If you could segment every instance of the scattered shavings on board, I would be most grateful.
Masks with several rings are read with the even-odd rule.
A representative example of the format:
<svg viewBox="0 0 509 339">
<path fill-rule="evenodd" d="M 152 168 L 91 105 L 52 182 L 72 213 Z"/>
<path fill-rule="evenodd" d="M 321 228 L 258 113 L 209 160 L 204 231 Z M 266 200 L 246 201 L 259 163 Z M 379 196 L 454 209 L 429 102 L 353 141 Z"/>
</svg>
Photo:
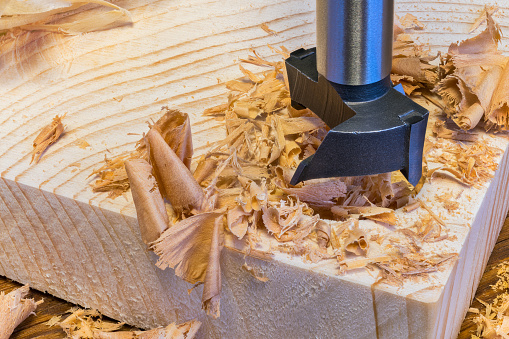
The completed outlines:
<svg viewBox="0 0 509 339">
<path fill-rule="evenodd" d="M 3 292 L 0 293 L 0 339 L 8 339 L 11 335 L 16 327 L 35 311 L 38 305 L 42 303 L 42 300 L 36 302 L 32 299 L 23 299 L 29 291 L 29 286 L 23 286 L 7 294 Z"/>
<path fill-rule="evenodd" d="M 253 50 L 251 55 L 239 67 L 245 78 L 225 82 L 230 92 L 226 103 L 206 109 L 203 114 L 225 123 L 226 137 L 212 144 L 208 152 L 192 159 L 192 138 L 188 115 L 165 107 L 158 122 L 149 124 L 150 131 L 140 139 L 135 150 L 106 161 L 105 165 L 93 172 L 99 178 L 92 184 L 95 192 L 107 191 L 113 197 L 123 194 L 131 187 L 143 241 L 159 255 L 158 268 L 173 268 L 177 276 L 192 284 L 203 284 L 202 308 L 211 316 L 219 318 L 221 285 L 220 256 L 227 237 L 234 240 L 234 250 L 269 258 L 278 252 L 300 257 L 307 262 L 314 263 L 324 260 L 337 262 L 339 274 L 347 274 L 351 270 L 364 269 L 377 278 L 377 282 L 401 286 L 408 280 L 439 271 L 443 263 L 455 261 L 458 255 L 442 246 L 442 252 L 430 244 L 455 240 L 444 221 L 427 204 L 415 198 L 423 184 L 444 172 L 468 186 L 479 187 L 490 179 L 497 167 L 495 159 L 501 151 L 490 146 L 475 133 L 464 131 L 448 120 L 433 121 L 433 135 L 428 136 L 425 148 L 426 164 L 442 164 L 429 170 L 425 167 L 425 175 L 417 187 L 410 186 L 399 172 L 368 176 L 319 179 L 291 185 L 290 180 L 300 161 L 315 153 L 329 128 L 309 110 L 297 110 L 291 107 L 283 61 L 267 61 Z M 447 104 L 433 91 L 446 72 L 446 63 L 436 67 L 431 64 L 435 59 L 408 38 L 407 30 L 420 29 L 419 23 L 409 17 L 403 21 L 409 28 L 399 28 L 394 54 L 393 81 L 400 83 L 408 94 L 416 100 L 426 99 L 442 108 Z M 419 216 L 417 222 L 402 227 L 399 219 L 405 212 Z M 361 220 L 384 226 L 382 233 L 361 225 Z M 452 212 L 458 207 L 452 201 L 445 207 Z M 288 50 L 271 48 L 286 58 Z M 256 279 L 264 282 L 268 279 L 251 272 Z"/>
<path fill-rule="evenodd" d="M 61 121 L 62 117 L 57 115 L 50 124 L 46 125 L 37 136 L 33 142 L 33 149 L 32 154 L 31 163 L 35 160 L 36 164 L 39 161 L 42 155 L 47 148 L 58 140 L 64 131 L 64 126 Z"/>
<path fill-rule="evenodd" d="M 74 35 L 89 32 L 107 29 L 132 22 L 130 13 L 126 10 L 110 2 L 103 0 L 3 0 L 0 5 L 0 32 L 18 29 L 23 30 L 38 30 L 69 34 Z M 66 20 L 58 20 L 69 16 L 69 14 L 75 14 L 81 11 L 85 14 L 72 21 Z M 112 9 L 108 11 L 96 11 L 97 7 L 104 7 Z M 90 4 L 99 5 L 95 8 L 90 8 Z M 82 11 L 85 7 L 88 10 Z M 11 38 L 9 35 L 4 38 Z"/>
<path fill-rule="evenodd" d="M 57 317 L 52 318 L 47 324 L 49 326 L 60 326 L 65 332 L 68 338 L 77 339 L 173 339 L 193 339 L 201 325 L 199 321 L 193 320 L 177 325 L 178 324 L 172 323 L 165 327 L 161 327 L 145 331 L 120 331 L 125 323 L 115 323 L 102 320 L 102 315 L 96 310 L 73 308 L 66 313 L 71 313 L 67 318 L 62 321 Z"/>
</svg>

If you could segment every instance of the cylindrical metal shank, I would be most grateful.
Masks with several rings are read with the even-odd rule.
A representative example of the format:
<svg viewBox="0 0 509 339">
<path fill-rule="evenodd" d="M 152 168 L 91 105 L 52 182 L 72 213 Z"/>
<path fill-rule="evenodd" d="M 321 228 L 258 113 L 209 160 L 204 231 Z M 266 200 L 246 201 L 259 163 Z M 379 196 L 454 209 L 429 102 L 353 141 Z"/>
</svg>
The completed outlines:
<svg viewBox="0 0 509 339">
<path fill-rule="evenodd" d="M 343 85 L 351 85 L 355 86 L 371 84 L 380 81 L 390 75 L 392 60 L 394 8 L 394 0 L 316 0 L 317 26 L 317 71 L 332 82 Z"/>
</svg>

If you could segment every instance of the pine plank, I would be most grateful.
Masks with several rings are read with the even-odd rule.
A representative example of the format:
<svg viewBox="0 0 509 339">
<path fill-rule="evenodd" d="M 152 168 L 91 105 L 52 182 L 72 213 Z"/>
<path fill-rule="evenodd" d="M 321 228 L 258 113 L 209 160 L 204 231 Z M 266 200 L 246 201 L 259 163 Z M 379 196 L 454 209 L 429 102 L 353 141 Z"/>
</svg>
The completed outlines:
<svg viewBox="0 0 509 339">
<path fill-rule="evenodd" d="M 44 303 L 38 306 L 35 316 L 31 316 L 19 326 L 13 334 L 12 339 L 27 339 L 41 337 L 52 339 L 56 339 L 65 338 L 65 333 L 58 328 L 49 328 L 45 323 L 54 316 L 65 316 L 65 312 L 75 305 L 47 294 L 35 290 L 31 290 L 30 294 L 26 297 L 37 300 L 44 299 Z M 495 284 L 497 280 L 496 276 L 497 266 L 503 262 L 509 260 L 509 214 L 501 231 L 475 294 L 476 298 L 489 302 L 498 294 L 491 289 L 491 285 Z M 458 339 L 469 339 L 476 328 L 475 324 L 471 320 L 473 315 L 467 314 L 462 324 Z M 8 293 L 15 288 L 21 287 L 22 285 L 4 277 L 0 277 L 0 291 Z M 474 299 L 470 307 L 481 307 L 480 303 Z"/>
</svg>

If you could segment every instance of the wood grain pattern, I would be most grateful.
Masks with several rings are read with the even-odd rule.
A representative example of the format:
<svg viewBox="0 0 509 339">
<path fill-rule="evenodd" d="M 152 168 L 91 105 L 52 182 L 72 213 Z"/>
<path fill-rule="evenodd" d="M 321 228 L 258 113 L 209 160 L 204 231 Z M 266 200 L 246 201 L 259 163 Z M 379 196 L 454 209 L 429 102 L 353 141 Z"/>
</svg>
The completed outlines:
<svg viewBox="0 0 509 339">
<path fill-rule="evenodd" d="M 65 333 L 60 329 L 55 327 L 49 328 L 45 323 L 54 316 L 65 316 L 65 312 L 75 305 L 47 294 L 32 290 L 28 296 L 37 300 L 44 299 L 44 303 L 38 306 L 35 316 L 31 316 L 16 329 L 11 338 L 14 339 L 28 339 L 41 337 L 48 339 L 58 339 L 65 338 Z M 509 260 L 509 214 L 501 231 L 475 294 L 476 298 L 489 302 L 495 298 L 497 294 L 491 287 L 499 279 L 496 277 L 497 267 L 501 262 Z M 473 314 L 467 314 L 463 321 L 458 339 L 470 339 L 471 335 L 475 330 L 476 326 L 472 321 Z M 23 285 L 0 276 L 0 291 L 7 293 Z M 470 306 L 472 307 L 483 307 L 475 298 Z"/>
<path fill-rule="evenodd" d="M 77 36 L 68 36 L 38 32 L 27 32 L 16 36 L 0 47 L 1 102 L 0 111 L 0 274 L 87 307 L 96 307 L 104 313 L 145 328 L 197 317 L 204 322 L 202 337 L 265 337 L 285 335 L 294 338 L 318 331 L 324 336 L 334 336 L 341 327 L 345 337 L 387 338 L 406 337 L 452 338 L 457 332 L 507 211 L 509 199 L 508 182 L 509 158 L 500 158 L 500 169 L 489 187 L 468 191 L 462 201 L 464 212 L 460 217 L 449 215 L 439 206 L 432 206 L 449 222 L 448 229 L 459 241 L 446 244 L 461 255 L 455 267 L 452 263 L 426 281 L 412 283 L 403 289 L 389 288 L 371 291 L 372 276 L 364 272 L 337 278 L 335 263 L 315 267 L 283 256 L 269 262 L 254 262 L 272 278 L 262 287 L 240 269 L 245 258 L 234 251 L 226 251 L 223 270 L 222 318 L 216 321 L 206 318 L 200 310 L 200 287 L 187 294 L 188 285 L 176 278 L 171 271 L 159 271 L 154 265 L 155 258 L 141 242 L 130 195 L 111 200 L 104 194 L 93 194 L 89 186 L 91 172 L 104 158 L 131 149 L 146 129 L 146 121 L 157 117 L 161 106 L 166 105 L 190 113 L 195 147 L 198 155 L 208 143 L 223 138 L 224 132 L 215 120 L 204 120 L 200 115 L 203 109 L 224 101 L 227 95 L 223 82 L 239 76 L 237 62 L 253 48 L 271 59 L 279 58 L 266 44 L 284 45 L 290 50 L 314 45 L 314 2 L 310 0 L 262 1 L 166 0 L 124 0 L 116 3 L 132 12 L 134 25 Z M 429 42 L 433 48 L 443 49 L 454 41 L 465 38 L 470 24 L 480 13 L 482 1 L 397 1 L 398 14 L 413 13 L 427 24 L 427 29 L 416 36 L 421 40 Z M 56 115 L 65 115 L 66 134 L 47 150 L 38 164 L 29 166 L 31 144 L 39 129 Z M 422 197 L 432 200 L 444 188 L 459 189 L 445 180 L 423 188 Z M 499 1 L 503 29 L 507 30 L 509 1 Z M 299 318 L 317 326 L 303 331 L 290 325 Z M 487 140 L 506 150 L 508 141 L 502 137 L 486 136 Z M 259 27 L 266 22 L 278 35 L 269 35 Z M 281 310 L 267 309 L 276 300 Z M 502 48 L 509 51 L 506 38 Z M 91 145 L 82 149 L 82 141 Z"/>
</svg>

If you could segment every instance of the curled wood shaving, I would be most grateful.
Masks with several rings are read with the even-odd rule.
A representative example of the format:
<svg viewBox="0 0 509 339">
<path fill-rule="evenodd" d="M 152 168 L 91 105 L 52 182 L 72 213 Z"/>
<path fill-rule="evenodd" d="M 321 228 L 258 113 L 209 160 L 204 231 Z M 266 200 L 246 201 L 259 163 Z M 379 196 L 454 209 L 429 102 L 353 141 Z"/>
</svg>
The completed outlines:
<svg viewBox="0 0 509 339">
<path fill-rule="evenodd" d="M 330 245 L 331 231 L 331 227 L 330 222 L 329 222 L 325 220 L 319 220 L 316 225 L 316 229 L 315 230 L 317 238 L 317 243 L 320 248 L 324 248 L 325 249 Z"/>
<path fill-rule="evenodd" d="M 22 299 L 28 294 L 29 290 L 28 284 L 6 294 L 3 292 L 0 293 L 0 339 L 8 339 L 18 325 L 34 312 L 39 304 L 43 302 L 43 300 L 36 302 L 32 299 Z"/>
<path fill-rule="evenodd" d="M 164 201 L 162 196 L 157 186 L 156 180 L 152 173 L 152 166 L 146 161 L 142 159 L 133 159 L 125 162 L 125 167 L 130 183 L 132 195 L 136 210 L 138 222 L 142 239 L 147 245 L 158 239 L 161 234 L 169 225 L 169 220 Z"/>
<path fill-rule="evenodd" d="M 501 38 L 501 32 L 500 27 L 496 24 L 491 15 L 489 11 L 485 11 L 486 15 L 487 28 L 482 32 L 478 35 L 472 38 L 463 41 L 459 43 L 453 43 L 449 48 L 449 54 L 467 54 L 490 53 L 496 53 L 498 50 L 497 45 Z"/>
<path fill-rule="evenodd" d="M 203 306 L 209 314 L 215 317 L 219 317 L 219 299 L 221 288 L 221 277 L 219 260 L 221 251 L 223 247 L 223 212 L 207 212 L 196 215 L 183 220 L 166 230 L 154 244 L 154 252 L 160 256 L 156 265 L 162 269 L 169 267 L 174 269 L 176 275 L 193 284 L 204 283 L 204 289 L 202 299 Z"/>
<path fill-rule="evenodd" d="M 397 225 L 397 219 L 393 209 L 380 207 L 376 206 L 333 206 L 331 209 L 332 213 L 340 217 L 344 217 L 349 216 L 358 215 L 364 218 L 389 224 L 390 225 Z"/>
<path fill-rule="evenodd" d="M 36 164 L 39 161 L 43 153 L 49 146 L 57 141 L 60 137 L 64 131 L 64 126 L 61 121 L 63 117 L 57 115 L 53 118 L 52 122 L 44 127 L 37 136 L 33 142 L 33 147 L 32 154 L 31 163 L 35 160 Z"/>
<path fill-rule="evenodd" d="M 345 250 L 356 255 L 361 255 L 366 256 L 369 246 L 369 242 L 368 244 L 366 237 L 366 233 L 358 228 L 355 228 L 346 232 L 348 235 L 344 243 Z"/>
<path fill-rule="evenodd" d="M 320 119 L 316 117 L 297 117 L 295 118 L 291 118 L 281 119 L 281 127 L 283 131 L 284 135 L 300 134 L 326 128 L 325 123 Z"/>
<path fill-rule="evenodd" d="M 249 224 L 249 218 L 251 215 L 251 213 L 247 212 L 240 206 L 236 206 L 229 210 L 227 214 L 227 222 L 229 230 L 236 236 L 241 240 L 247 232 Z"/>
<path fill-rule="evenodd" d="M 421 46 L 412 41 L 402 28 L 396 25 L 394 34 L 396 41 L 394 40 L 391 79 L 394 84 L 401 84 L 404 90 L 407 95 L 414 95 L 421 94 L 434 88 L 439 80 L 439 68 L 429 63 L 438 57 L 433 56 Z M 407 15 L 400 19 L 406 25 L 410 28 L 417 29 L 424 27 L 416 18 L 411 15 Z"/>
<path fill-rule="evenodd" d="M 276 185 L 284 192 L 297 197 L 302 201 L 309 203 L 316 206 L 328 206 L 332 205 L 334 199 L 346 196 L 347 190 L 346 184 L 340 179 L 332 179 L 334 180 L 326 179 L 325 180 L 319 179 L 314 180 L 310 180 L 293 187 L 284 187 L 287 185 L 280 181 L 276 181 Z"/>
<path fill-rule="evenodd" d="M 253 87 L 254 86 L 252 83 L 239 81 L 235 80 L 233 80 L 226 82 L 226 88 L 227 88 L 233 91 L 237 91 L 246 93 L 250 91 Z"/>
<path fill-rule="evenodd" d="M 167 107 L 163 107 L 162 110 L 163 115 L 151 127 L 151 129 L 157 130 L 161 135 L 165 141 L 186 166 L 186 167 L 190 168 L 193 152 L 193 147 L 191 130 L 189 117 L 188 115 L 177 110 L 170 109 Z M 145 150 L 146 146 L 144 138 L 139 141 L 138 151 L 140 152 Z"/>
<path fill-rule="evenodd" d="M 280 206 L 266 207 L 262 208 L 263 212 L 262 219 L 265 226 L 270 233 L 274 234 L 277 240 L 284 242 L 290 241 L 299 240 L 310 234 L 317 222 L 318 222 L 319 216 L 310 217 L 304 213 L 306 205 L 297 201 L 287 205 L 281 204 Z"/>
<path fill-rule="evenodd" d="M 163 196 L 170 201 L 171 204 L 177 213 L 191 209 L 201 209 L 203 203 L 205 198 L 203 191 L 194 178 L 189 170 L 168 144 L 165 141 L 157 130 L 151 129 L 147 135 L 147 139 L 150 147 L 150 159 L 154 169 L 154 173 Z"/>
<path fill-rule="evenodd" d="M 486 115 L 485 120 L 489 122 L 489 126 L 493 126 L 498 129 L 507 130 L 509 129 L 509 83 L 509 67 L 506 66 L 501 76 L 497 87 L 494 91 L 489 112 Z"/>
<path fill-rule="evenodd" d="M 445 112 L 461 129 L 468 130 L 474 128 L 484 118 L 487 129 L 505 130 L 509 128 L 509 113 L 507 93 L 507 58 L 499 54 L 498 47 L 501 37 L 500 27 L 496 24 L 491 15 L 495 11 L 486 7 L 483 13 L 487 23 L 487 28 L 480 34 L 464 41 L 450 46 L 448 56 L 444 59 L 442 67 L 447 75 L 437 86 L 435 90 L 445 101 Z"/>
<path fill-rule="evenodd" d="M 20 28 L 24 30 L 40 30 L 70 34 L 77 34 L 112 28 L 132 21 L 130 13 L 123 8 L 104 0 L 59 0 L 37 1 L 7 0 L 3 5 L 0 20 L 0 31 L 9 30 L 16 28 Z M 65 18 L 66 14 L 84 8 L 91 3 L 112 9 L 108 11 L 96 10 L 88 8 L 77 20 L 69 22 L 70 21 L 58 20 Z"/>
<path fill-rule="evenodd" d="M 368 265 L 373 264 L 379 263 L 388 262 L 393 259 L 393 257 L 389 255 L 382 255 L 382 256 L 367 258 L 358 258 L 340 261 L 339 264 L 342 271 L 346 271 L 356 269 L 367 267 Z"/>
<path fill-rule="evenodd" d="M 133 151 L 122 154 L 112 159 L 105 158 L 105 164 L 92 172 L 90 176 L 99 176 L 92 184 L 92 188 L 94 192 L 109 192 L 109 197 L 114 198 L 126 192 L 129 188 L 129 183 L 126 171 L 125 172 L 124 162 L 131 159 L 144 159 L 148 161 L 149 159 L 146 137 L 145 136 L 137 142 L 137 148 Z M 189 119 L 188 115 L 177 110 L 173 110 L 163 107 L 161 113 L 164 113 L 159 120 L 153 124 L 149 124 L 150 127 L 160 133 L 163 138 L 170 146 L 185 165 L 189 167 L 192 156 L 192 143 Z"/>
<path fill-rule="evenodd" d="M 410 212 L 414 210 L 415 210 L 420 207 L 420 203 L 419 201 L 415 201 L 411 203 L 410 203 L 403 208 L 405 212 Z"/>
</svg>

